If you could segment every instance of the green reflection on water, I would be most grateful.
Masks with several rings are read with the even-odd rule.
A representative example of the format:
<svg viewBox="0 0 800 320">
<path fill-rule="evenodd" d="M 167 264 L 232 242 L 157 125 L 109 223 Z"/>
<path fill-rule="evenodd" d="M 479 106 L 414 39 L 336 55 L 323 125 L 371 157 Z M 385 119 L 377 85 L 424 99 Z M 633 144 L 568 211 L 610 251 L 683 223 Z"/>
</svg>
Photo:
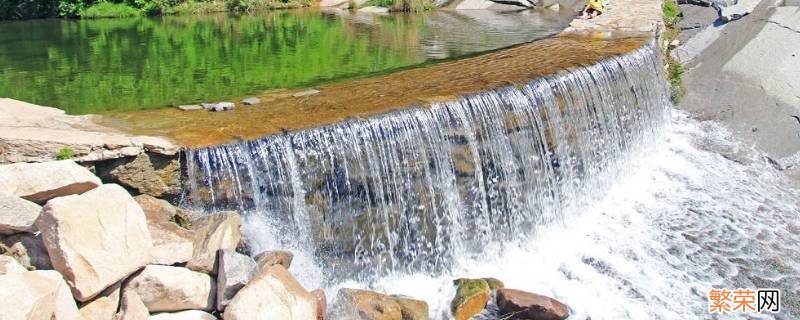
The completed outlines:
<svg viewBox="0 0 800 320">
<path fill-rule="evenodd" d="M 360 16 L 346 19 L 314 10 L 293 10 L 268 12 L 252 15 L 175 16 L 159 18 L 104 19 L 94 20 L 42 20 L 1 23 L 0 29 L 0 96 L 61 108 L 72 114 L 79 114 L 152 108 L 174 105 L 236 98 L 270 89 L 311 86 L 320 82 L 375 73 L 415 65 L 428 61 L 430 56 L 445 58 L 478 50 L 467 43 L 448 43 L 445 52 L 430 52 L 423 39 L 427 33 L 428 14 L 411 14 L 384 16 Z"/>
</svg>

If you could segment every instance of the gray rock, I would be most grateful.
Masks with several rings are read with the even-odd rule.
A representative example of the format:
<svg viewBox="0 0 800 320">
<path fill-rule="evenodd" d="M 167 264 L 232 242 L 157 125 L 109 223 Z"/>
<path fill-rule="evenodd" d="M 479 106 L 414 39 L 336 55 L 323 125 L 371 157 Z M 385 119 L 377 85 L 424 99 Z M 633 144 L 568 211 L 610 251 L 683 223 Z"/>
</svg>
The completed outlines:
<svg viewBox="0 0 800 320">
<path fill-rule="evenodd" d="M 20 233 L 1 240 L 0 241 L 8 250 L 5 254 L 16 258 L 22 265 L 28 269 L 45 270 L 49 270 L 53 269 L 48 253 L 44 245 L 41 234 Z"/>
<path fill-rule="evenodd" d="M 147 224 L 153 243 L 153 247 L 151 251 L 151 264 L 165 265 L 171 265 L 179 263 L 184 263 L 190 260 L 193 254 L 193 248 L 194 234 L 189 230 L 183 228 L 173 222 L 177 215 L 178 209 L 165 201 L 148 195 L 141 195 L 134 198 L 144 211 L 147 220 Z"/>
<path fill-rule="evenodd" d="M 278 251 L 266 251 L 259 254 L 255 256 L 255 260 L 257 263 L 259 270 L 275 265 L 281 265 L 288 270 L 292 262 L 293 258 L 293 254 L 288 251 L 276 250 Z"/>
<path fill-rule="evenodd" d="M 242 104 L 247 105 L 253 105 L 260 104 L 261 102 L 261 100 L 259 98 L 255 97 L 249 97 L 251 98 L 247 98 L 241 101 Z"/>
<path fill-rule="evenodd" d="M 16 196 L 0 193 L 0 234 L 11 234 L 21 232 L 34 232 L 35 228 L 33 225 L 38 216 L 41 211 L 41 206 Z"/>
<path fill-rule="evenodd" d="M 231 102 L 220 102 L 216 104 L 212 107 L 212 111 L 218 112 L 225 111 L 233 110 L 235 108 L 235 104 Z"/>
<path fill-rule="evenodd" d="M 204 107 L 200 105 L 195 104 L 193 105 L 179 105 L 177 108 L 184 111 L 193 111 L 200 110 L 204 109 Z"/>
<path fill-rule="evenodd" d="M 315 89 L 311 89 L 307 90 L 295 93 L 291 96 L 296 97 L 303 97 L 315 95 L 320 93 L 320 91 Z M 361 11 L 370 7 L 364 7 L 366 8 L 359 9 L 359 11 Z M 382 9 L 385 9 L 385 12 L 388 12 L 388 9 L 384 8 Z M 379 8 L 377 7 L 371 7 L 373 8 Z"/>
<path fill-rule="evenodd" d="M 223 311 L 228 304 L 233 298 L 236 293 L 247 284 L 254 275 L 257 270 L 256 263 L 252 258 L 248 256 L 229 249 L 218 250 L 217 266 L 218 270 L 217 285 L 217 310 Z"/>
<path fill-rule="evenodd" d="M 180 163 L 177 157 L 154 154 L 143 153 L 134 158 L 128 158 L 116 159 L 97 163 L 95 166 L 97 174 L 102 180 L 108 183 L 115 183 L 141 194 L 145 194 L 160 198 L 177 196 L 181 193 L 180 178 Z"/>
</svg>

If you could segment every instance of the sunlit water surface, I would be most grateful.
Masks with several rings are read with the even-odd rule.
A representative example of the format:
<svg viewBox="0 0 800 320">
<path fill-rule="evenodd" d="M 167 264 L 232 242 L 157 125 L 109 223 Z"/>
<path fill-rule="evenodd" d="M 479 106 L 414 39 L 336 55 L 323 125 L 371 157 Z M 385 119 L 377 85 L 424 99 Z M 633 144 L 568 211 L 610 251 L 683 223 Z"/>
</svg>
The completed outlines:
<svg viewBox="0 0 800 320">
<path fill-rule="evenodd" d="M 492 50 L 547 37 L 562 30 L 573 17 L 566 9 L 560 13 L 547 10 L 502 13 L 482 10 L 456 11 L 441 10 L 430 13 L 378 15 L 343 11 L 323 12 L 316 9 L 265 12 L 248 15 L 169 16 L 156 18 L 73 20 L 60 19 L 0 22 L 0 96 L 61 108 L 75 114 L 144 109 L 225 99 L 235 99 L 273 89 L 303 87 L 340 79 L 372 75 L 431 62 Z"/>
</svg>

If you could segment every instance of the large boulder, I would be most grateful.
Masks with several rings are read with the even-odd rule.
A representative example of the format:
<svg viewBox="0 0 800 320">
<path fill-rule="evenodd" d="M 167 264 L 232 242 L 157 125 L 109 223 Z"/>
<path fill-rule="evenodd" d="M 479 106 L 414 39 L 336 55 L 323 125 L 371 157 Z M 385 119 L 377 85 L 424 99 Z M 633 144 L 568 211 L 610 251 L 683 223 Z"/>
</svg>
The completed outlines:
<svg viewBox="0 0 800 320">
<path fill-rule="evenodd" d="M 18 260 L 26 269 L 49 270 L 53 269 L 49 256 L 42 240 L 41 234 L 20 233 L 1 239 L 0 243 L 6 247 L 7 251 L 5 254 L 12 256 Z"/>
<path fill-rule="evenodd" d="M 24 266 L 20 264 L 17 260 L 10 256 L 4 255 L 0 255 L 0 275 L 12 274 L 16 273 L 20 273 L 28 271 Z"/>
<path fill-rule="evenodd" d="M 213 213 L 192 222 L 192 227 L 195 234 L 195 238 L 193 244 L 193 254 L 186 266 L 192 270 L 214 274 L 215 262 L 218 250 L 226 249 L 235 250 L 238 246 L 241 240 L 241 231 L 240 233 L 241 220 L 240 216 L 235 212 L 227 211 L 225 212 Z"/>
<path fill-rule="evenodd" d="M 100 162 L 95 165 L 98 176 L 108 183 L 117 183 L 138 193 L 150 195 L 156 197 L 173 197 L 179 195 L 181 191 L 180 182 L 180 163 L 177 157 L 154 154 L 142 153 L 135 157 L 122 158 Z"/>
<path fill-rule="evenodd" d="M 218 271 L 217 284 L 217 310 L 222 311 L 238 291 L 246 285 L 254 275 L 257 269 L 256 263 L 252 258 L 248 256 L 229 249 L 218 251 L 217 267 Z"/>
<path fill-rule="evenodd" d="M 451 313 L 456 320 L 467 320 L 482 312 L 491 297 L 491 289 L 488 282 L 483 279 L 462 279 L 464 278 L 453 281 L 457 288 L 456 294 L 451 303 Z"/>
<path fill-rule="evenodd" d="M 317 313 L 316 298 L 304 289 L 292 276 L 286 269 L 281 266 L 276 265 L 260 271 L 248 284 L 238 292 L 226 307 L 223 318 L 227 320 L 256 320 L 265 319 L 301 320 L 317 319 Z"/>
<path fill-rule="evenodd" d="M 30 201 L 41 204 L 53 198 L 83 193 L 97 187 L 101 184 L 101 180 L 87 169 L 70 160 L 39 163 L 18 163 L 0 166 L 0 190 L 23 198 Z"/>
<path fill-rule="evenodd" d="M 177 208 L 165 201 L 148 195 L 141 195 L 134 198 L 143 210 L 147 220 L 147 226 L 153 242 L 153 247 L 151 253 L 151 264 L 170 265 L 187 262 L 191 259 L 193 252 L 194 233 L 175 224 L 172 220 L 179 216 Z"/>
<path fill-rule="evenodd" d="M 120 299 L 120 287 L 121 283 L 113 285 L 105 290 L 93 300 L 82 304 L 79 309 L 79 312 L 81 320 L 88 320 L 113 319 L 117 311 Z"/>
<path fill-rule="evenodd" d="M 352 319 L 373 320 L 425 320 L 429 319 L 428 310 L 428 306 L 426 302 L 405 297 L 399 296 L 391 296 L 376 292 L 366 290 L 352 289 L 339 289 L 337 300 L 337 304 L 333 313 L 335 317 Z"/>
<path fill-rule="evenodd" d="M 46 204 L 36 226 L 41 231 L 44 243 L 54 268 L 63 274 L 72 288 L 73 294 L 78 301 L 88 301 L 103 290 L 131 274 L 149 262 L 152 245 L 144 214 L 139 206 L 123 188 L 117 185 L 103 185 L 82 195 L 75 195 L 53 199 Z"/>
<path fill-rule="evenodd" d="M 293 253 L 287 251 L 279 250 L 274 251 L 266 251 L 259 254 L 254 258 L 258 265 L 258 268 L 261 269 L 267 268 L 274 265 L 280 265 L 287 269 L 290 267 L 293 260 Z"/>
<path fill-rule="evenodd" d="M 168 311 L 178 311 L 196 309 L 210 311 L 214 309 L 216 288 L 214 279 L 207 274 L 199 272 L 195 272 L 185 268 L 179 267 L 155 265 L 148 265 L 139 273 L 130 278 L 124 290 L 133 291 L 140 297 L 150 312 Z"/>
<path fill-rule="evenodd" d="M 12 234 L 20 232 L 35 232 L 34 224 L 41 211 L 41 207 L 34 203 L 16 196 L 11 195 L 0 192 L 0 234 Z"/>
<path fill-rule="evenodd" d="M 119 311 L 116 316 L 116 320 L 147 320 L 150 315 L 148 310 L 141 298 L 135 291 L 127 290 L 122 292 L 122 297 L 120 302 Z"/>
<path fill-rule="evenodd" d="M 8 274 L 0 276 L 0 310 L 0 318 L 4 319 L 25 320 L 75 320 L 79 318 L 78 309 L 72 297 L 68 286 L 57 271 L 28 271 L 19 273 Z"/>
<path fill-rule="evenodd" d="M 197 310 L 189 310 L 185 311 L 171 313 L 160 313 L 150 316 L 148 320 L 216 320 L 217 318 L 211 314 L 203 311 Z"/>
<path fill-rule="evenodd" d="M 564 304 L 554 299 L 544 296 L 519 290 L 509 289 L 499 289 L 496 294 L 497 303 L 499 310 L 499 315 L 504 319 L 535 320 L 563 320 L 569 317 L 568 307 Z"/>
</svg>

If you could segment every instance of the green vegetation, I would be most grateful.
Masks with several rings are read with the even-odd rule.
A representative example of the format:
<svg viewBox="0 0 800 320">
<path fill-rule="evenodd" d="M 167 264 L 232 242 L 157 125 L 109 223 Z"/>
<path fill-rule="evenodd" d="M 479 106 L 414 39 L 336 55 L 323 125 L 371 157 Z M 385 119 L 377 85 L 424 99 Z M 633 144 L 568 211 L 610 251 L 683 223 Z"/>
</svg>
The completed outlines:
<svg viewBox="0 0 800 320">
<path fill-rule="evenodd" d="M 670 94 L 672 102 L 676 104 L 681 100 L 686 90 L 683 85 L 682 76 L 685 71 L 683 67 L 679 62 L 672 59 L 670 53 L 673 48 L 672 42 L 676 39 L 680 32 L 677 24 L 682 20 L 680 9 L 674 0 L 665 0 L 663 7 L 663 17 L 666 29 L 662 34 L 662 38 L 664 43 L 663 49 L 667 67 L 667 74 L 670 84 Z"/>
<path fill-rule="evenodd" d="M 87 8 L 80 11 L 80 16 L 83 18 L 119 18 L 140 16 L 141 11 L 122 3 L 117 3 L 103 2 Z"/>
<path fill-rule="evenodd" d="M 371 6 L 375 6 L 384 7 L 388 8 L 393 11 L 420 12 L 428 11 L 432 9 L 434 4 L 429 0 L 369 0 L 365 5 Z"/>
<path fill-rule="evenodd" d="M 308 11 L 270 11 L 255 15 L 232 16 L 227 14 L 188 16 L 169 16 L 159 19 L 142 17 L 115 19 L 40 20 L 23 23 L 6 23 L 0 30 L 0 65 L 9 67 L 0 69 L 0 95 L 38 104 L 59 107 L 71 114 L 80 114 L 141 109 L 233 98 L 272 89 L 310 86 L 324 81 L 385 71 L 425 62 L 424 52 L 419 48 L 419 40 L 425 27 L 424 15 L 382 17 L 381 25 L 367 26 L 344 22 L 339 18 Z"/>
<path fill-rule="evenodd" d="M 75 152 L 70 148 L 69 147 L 65 147 L 65 148 L 60 149 L 56 155 L 57 160 L 66 160 L 71 159 L 75 156 Z"/>
<path fill-rule="evenodd" d="M 150 16 L 167 14 L 200 13 L 223 11 L 229 8 L 233 11 L 248 11 L 264 9 L 287 8 L 305 6 L 310 5 L 311 0 L 0 0 L 0 20 L 9 20 L 54 17 L 76 17 L 93 18 L 116 17 L 128 17 L 142 15 Z"/>
</svg>

